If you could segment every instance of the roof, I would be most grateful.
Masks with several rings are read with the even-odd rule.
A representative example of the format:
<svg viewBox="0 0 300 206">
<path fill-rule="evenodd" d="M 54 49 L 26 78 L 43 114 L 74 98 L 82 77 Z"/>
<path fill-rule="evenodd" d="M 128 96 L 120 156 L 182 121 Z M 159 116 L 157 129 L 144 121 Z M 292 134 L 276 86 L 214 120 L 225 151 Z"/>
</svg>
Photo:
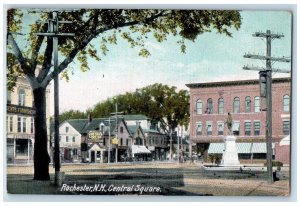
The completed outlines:
<svg viewBox="0 0 300 206">
<path fill-rule="evenodd" d="M 194 83 L 186 84 L 187 87 L 192 88 L 200 88 L 211 87 L 226 86 L 243 85 L 254 85 L 259 83 L 259 80 L 257 79 L 253 79 L 251 80 L 246 80 L 228 81 L 213 82 L 199 83 Z M 283 78 L 273 78 L 272 81 L 274 83 L 290 82 L 291 80 L 291 78 L 290 77 L 287 77 Z"/>
<path fill-rule="evenodd" d="M 89 121 L 86 119 L 69 119 L 71 120 L 66 120 L 66 122 L 67 122 L 76 130 L 77 130 L 80 134 L 87 123 Z"/>
<path fill-rule="evenodd" d="M 128 131 L 130 134 L 131 135 L 133 136 L 140 127 L 141 132 L 144 133 L 142 129 L 139 125 L 127 125 Z M 144 134 L 143 135 L 144 137 Z"/>
<path fill-rule="evenodd" d="M 136 120 L 147 120 L 151 119 L 146 116 L 142 114 L 138 114 L 134 115 L 119 115 L 116 117 L 124 119 L 125 121 Z M 115 118 L 115 114 L 114 116 L 111 116 L 111 118 Z"/>
</svg>

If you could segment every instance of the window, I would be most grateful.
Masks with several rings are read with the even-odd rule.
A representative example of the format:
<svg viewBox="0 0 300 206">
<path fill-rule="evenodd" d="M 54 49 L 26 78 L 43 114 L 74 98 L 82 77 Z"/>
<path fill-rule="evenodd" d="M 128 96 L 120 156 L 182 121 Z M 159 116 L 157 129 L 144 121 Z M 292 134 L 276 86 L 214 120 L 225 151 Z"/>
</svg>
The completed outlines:
<svg viewBox="0 0 300 206">
<path fill-rule="evenodd" d="M 24 89 L 20 89 L 18 93 L 18 105 L 21 106 L 25 106 L 25 90 Z"/>
<path fill-rule="evenodd" d="M 69 129 L 69 127 L 67 125 L 65 128 L 65 132 L 68 133 Z"/>
<path fill-rule="evenodd" d="M 240 134 L 240 123 L 238 122 L 233 122 L 233 125 L 232 130 L 234 135 L 237 136 Z"/>
<path fill-rule="evenodd" d="M 224 102 L 223 98 L 220 98 L 218 101 L 218 112 L 219 114 L 223 114 L 224 112 Z"/>
<path fill-rule="evenodd" d="M 196 110 L 197 114 L 202 114 L 202 102 L 199 98 L 199 100 L 197 100 L 196 105 Z"/>
<path fill-rule="evenodd" d="M 23 132 L 26 133 L 26 122 L 27 118 L 23 117 Z"/>
<path fill-rule="evenodd" d="M 18 127 L 17 131 L 20 132 L 22 132 L 22 127 L 21 126 L 22 122 L 21 117 L 18 117 L 18 122 L 17 127 Z"/>
<path fill-rule="evenodd" d="M 251 112 L 251 99 L 248 95 L 245 99 L 245 112 L 247 113 Z"/>
<path fill-rule="evenodd" d="M 7 89 L 7 104 L 11 104 L 11 91 L 8 91 Z"/>
<path fill-rule="evenodd" d="M 9 131 L 12 132 L 13 130 L 13 116 L 10 116 L 9 119 L 10 119 L 9 126 Z"/>
<path fill-rule="evenodd" d="M 200 122 L 196 122 L 196 135 L 202 135 L 202 124 Z"/>
<path fill-rule="evenodd" d="M 284 95 L 283 98 L 283 111 L 285 112 L 289 112 L 290 102 L 290 100 L 289 95 Z"/>
<path fill-rule="evenodd" d="M 75 140 L 75 136 L 73 136 L 72 141 L 73 142 L 75 142 L 76 138 Z"/>
<path fill-rule="evenodd" d="M 285 135 L 289 135 L 290 133 L 290 121 L 283 121 L 283 134 Z"/>
<path fill-rule="evenodd" d="M 101 157 L 101 155 L 100 151 L 97 151 L 96 153 L 96 157 L 99 158 Z"/>
<path fill-rule="evenodd" d="M 240 111 L 240 101 L 238 97 L 236 97 L 234 98 L 233 107 L 233 113 L 239 113 Z"/>
<path fill-rule="evenodd" d="M 13 128 L 13 116 L 6 116 L 6 124 L 7 132 L 12 132 Z"/>
<path fill-rule="evenodd" d="M 120 133 L 123 133 L 123 127 L 120 127 Z"/>
<path fill-rule="evenodd" d="M 223 122 L 219 122 L 218 125 L 218 135 L 223 135 L 224 131 L 224 123 Z"/>
<path fill-rule="evenodd" d="M 129 139 L 126 139 L 126 144 L 128 147 L 129 143 Z"/>
<path fill-rule="evenodd" d="M 250 122 L 245 122 L 244 124 L 245 136 L 250 136 L 251 134 L 251 122 L 249 121 Z"/>
<path fill-rule="evenodd" d="M 254 112 L 260 112 L 260 98 L 259 97 L 255 97 L 254 100 Z"/>
<path fill-rule="evenodd" d="M 66 142 L 69 142 L 69 136 L 66 136 Z"/>
<path fill-rule="evenodd" d="M 34 132 L 34 119 L 35 118 L 31 117 L 31 128 L 30 126 L 31 130 L 32 135 Z"/>
<path fill-rule="evenodd" d="M 120 140 L 120 144 L 122 147 L 123 143 L 123 138 L 121 138 Z M 121 128 L 122 128 L 122 127 L 121 126 Z"/>
<path fill-rule="evenodd" d="M 212 135 L 212 123 L 211 122 L 208 122 L 206 123 L 207 135 Z"/>
<path fill-rule="evenodd" d="M 255 122 L 254 123 L 254 135 L 256 136 L 260 135 L 260 123 L 261 122 L 257 121 Z"/>
<path fill-rule="evenodd" d="M 206 113 L 208 114 L 212 114 L 213 110 L 212 112 L 213 106 L 213 102 L 211 98 L 210 97 L 207 101 L 207 106 Z"/>
</svg>

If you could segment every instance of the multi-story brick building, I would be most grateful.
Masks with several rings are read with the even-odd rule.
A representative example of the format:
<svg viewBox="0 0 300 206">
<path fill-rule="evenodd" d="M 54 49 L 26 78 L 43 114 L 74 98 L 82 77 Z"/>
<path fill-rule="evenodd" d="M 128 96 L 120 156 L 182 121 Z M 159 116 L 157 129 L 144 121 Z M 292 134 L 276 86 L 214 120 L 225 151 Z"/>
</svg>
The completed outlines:
<svg viewBox="0 0 300 206">
<path fill-rule="evenodd" d="M 7 108 L 6 125 L 7 155 L 7 159 L 8 163 L 31 162 L 33 158 L 34 136 L 34 117 L 35 113 L 34 104 L 33 93 L 31 87 L 29 83 L 25 77 L 18 77 L 16 84 L 12 91 L 7 91 Z M 46 113 L 48 133 L 49 134 L 50 105 L 49 104 L 50 100 L 49 98 L 50 90 L 48 87 L 46 90 Z"/>
<path fill-rule="evenodd" d="M 185 85 L 190 88 L 190 136 L 192 141 L 196 143 L 199 151 L 204 154 L 206 161 L 208 153 L 222 153 L 223 140 L 224 136 L 228 134 L 228 130 L 226 124 L 228 113 L 231 113 L 233 122 L 232 130 L 237 139 L 237 145 L 240 159 L 264 159 L 266 154 L 265 150 L 265 136 L 266 114 L 263 102 L 260 101 L 259 84 L 258 80 L 242 80 L 238 81 L 215 82 L 187 84 Z M 272 134 L 273 142 L 278 142 L 290 133 L 290 95 L 291 89 L 290 78 L 277 78 L 273 79 L 272 90 Z"/>
</svg>

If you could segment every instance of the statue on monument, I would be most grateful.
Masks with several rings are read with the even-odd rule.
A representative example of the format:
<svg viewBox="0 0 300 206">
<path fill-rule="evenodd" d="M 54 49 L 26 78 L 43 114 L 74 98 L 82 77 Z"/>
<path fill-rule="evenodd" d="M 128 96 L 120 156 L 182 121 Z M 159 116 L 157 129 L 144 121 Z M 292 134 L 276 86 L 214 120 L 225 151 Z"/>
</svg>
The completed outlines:
<svg viewBox="0 0 300 206">
<path fill-rule="evenodd" d="M 230 113 L 231 112 L 228 112 L 227 121 L 226 120 L 227 127 L 229 131 L 229 135 L 232 135 L 232 117 Z"/>
</svg>

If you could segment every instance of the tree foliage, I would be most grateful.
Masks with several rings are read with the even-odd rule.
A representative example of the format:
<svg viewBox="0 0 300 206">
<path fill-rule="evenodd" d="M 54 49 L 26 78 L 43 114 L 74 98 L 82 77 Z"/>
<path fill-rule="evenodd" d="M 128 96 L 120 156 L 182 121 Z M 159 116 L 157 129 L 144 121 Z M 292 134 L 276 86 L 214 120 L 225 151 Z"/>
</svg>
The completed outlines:
<svg viewBox="0 0 300 206">
<path fill-rule="evenodd" d="M 159 84 L 154 84 L 149 86 L 138 89 L 134 92 L 130 93 L 128 92 L 122 95 L 115 96 L 97 104 L 91 109 L 86 112 L 88 113 L 92 113 L 94 117 L 106 117 L 110 115 L 110 113 L 115 112 L 115 104 L 118 103 L 118 110 L 124 112 L 124 114 L 143 114 L 156 121 L 164 122 L 168 128 L 173 130 L 177 125 L 183 125 L 187 127 L 189 120 L 189 96 L 188 91 L 184 90 L 176 91 L 176 87 L 171 87 L 167 85 Z"/>
<path fill-rule="evenodd" d="M 78 110 L 68 110 L 70 111 L 66 111 L 60 114 L 59 117 L 59 122 L 61 122 L 61 123 L 65 121 L 65 120 L 74 119 L 82 119 L 87 118 L 87 115 L 85 113 Z"/>
<path fill-rule="evenodd" d="M 10 9 L 7 16 L 9 52 L 15 56 L 16 59 L 8 58 L 8 68 L 7 73 L 8 79 L 12 79 L 15 69 L 11 69 L 17 61 L 23 74 L 30 80 L 33 86 L 38 87 L 46 87 L 52 79 L 60 73 L 67 79 L 69 71 L 65 69 L 76 58 L 80 63 L 80 71 L 89 71 L 88 58 L 92 58 L 99 61 L 109 52 L 108 44 L 115 44 L 122 39 L 128 42 L 130 47 L 139 47 L 138 55 L 145 57 L 149 56 L 150 52 L 145 48 L 145 43 L 150 35 L 155 37 L 158 42 L 165 41 L 170 34 L 179 37 L 177 42 L 182 52 L 186 51 L 185 39 L 194 41 L 197 37 L 200 34 L 214 30 L 225 35 L 231 36 L 230 28 L 233 27 L 237 29 L 241 26 L 239 11 L 205 10 L 188 10 L 132 9 L 82 9 L 71 12 L 59 12 L 59 20 L 72 21 L 72 24 L 62 24 L 58 27 L 60 32 L 69 33 L 75 33 L 75 38 L 65 37 L 59 37 L 59 52 L 65 59 L 60 63 L 58 72 L 51 70 L 52 49 L 52 38 L 34 35 L 37 32 L 47 32 L 47 24 L 42 22 L 34 22 L 29 25 L 24 25 L 23 19 L 24 15 L 34 15 L 37 19 L 45 21 L 51 17 L 51 12 L 41 12 L 16 9 Z M 28 46 L 22 48 L 18 46 L 18 41 L 16 37 L 22 30 L 22 26 L 30 26 L 30 31 L 24 38 Z M 91 41 L 97 37 L 97 41 L 92 44 Z M 37 65 L 42 65 L 41 69 L 37 69 Z"/>
</svg>

